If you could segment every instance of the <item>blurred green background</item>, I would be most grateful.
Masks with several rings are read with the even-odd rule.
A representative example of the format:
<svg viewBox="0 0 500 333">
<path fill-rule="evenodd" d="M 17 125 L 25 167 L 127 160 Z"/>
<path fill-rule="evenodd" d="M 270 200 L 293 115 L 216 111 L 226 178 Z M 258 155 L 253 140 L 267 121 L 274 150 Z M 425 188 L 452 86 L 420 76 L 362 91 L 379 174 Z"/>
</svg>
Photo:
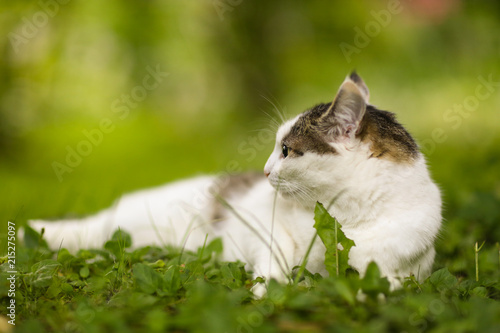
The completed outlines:
<svg viewBox="0 0 500 333">
<path fill-rule="evenodd" d="M 279 119 L 277 109 L 291 117 L 318 103 L 330 101 L 346 75 L 355 68 L 371 89 L 371 102 L 382 109 L 393 111 L 424 148 L 433 176 L 443 190 L 445 225 L 438 245 L 441 261 L 462 251 L 470 252 L 474 241 L 487 240 L 490 244 L 500 240 L 500 136 L 498 132 L 500 96 L 500 3 L 492 1 L 430 0 L 396 1 L 265 1 L 261 0 L 137 1 L 96 1 L 44 0 L 1 2 L 0 115 L 0 224 L 14 219 L 21 224 L 29 218 L 50 218 L 91 213 L 108 206 L 122 193 L 198 174 L 262 168 L 274 143 L 266 129 L 272 129 L 270 116 Z M 465 263 L 454 260 L 455 271 L 460 271 Z"/>
</svg>

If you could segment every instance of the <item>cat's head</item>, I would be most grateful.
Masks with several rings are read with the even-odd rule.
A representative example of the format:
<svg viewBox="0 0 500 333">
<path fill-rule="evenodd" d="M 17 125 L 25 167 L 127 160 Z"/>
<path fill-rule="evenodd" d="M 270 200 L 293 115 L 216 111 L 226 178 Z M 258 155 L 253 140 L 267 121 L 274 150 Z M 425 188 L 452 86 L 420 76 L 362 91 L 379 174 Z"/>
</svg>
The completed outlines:
<svg viewBox="0 0 500 333">
<path fill-rule="evenodd" d="M 316 106 L 282 125 L 277 132 L 275 147 L 265 166 L 264 171 L 273 187 L 283 196 L 297 199 L 302 202 L 313 203 L 318 200 L 328 200 L 324 195 L 331 195 L 345 188 L 352 187 L 361 172 L 366 173 L 372 163 L 375 168 L 378 161 L 396 164 L 412 163 L 418 156 L 418 147 L 408 133 L 396 120 L 392 113 L 378 110 L 369 104 L 369 90 L 363 81 L 356 73 L 352 73 L 342 84 L 333 102 Z"/>
</svg>

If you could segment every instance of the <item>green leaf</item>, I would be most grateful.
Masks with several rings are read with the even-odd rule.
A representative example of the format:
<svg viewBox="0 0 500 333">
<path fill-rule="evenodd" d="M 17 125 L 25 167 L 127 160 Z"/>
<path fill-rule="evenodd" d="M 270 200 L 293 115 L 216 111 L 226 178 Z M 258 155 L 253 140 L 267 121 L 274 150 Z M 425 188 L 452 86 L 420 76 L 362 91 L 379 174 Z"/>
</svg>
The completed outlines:
<svg viewBox="0 0 500 333">
<path fill-rule="evenodd" d="M 349 251 L 355 244 L 352 240 L 348 239 L 342 231 L 338 222 L 328 212 L 321 203 L 317 202 L 315 209 L 315 222 L 314 227 L 326 248 L 324 264 L 330 276 L 336 276 L 340 275 L 345 276 L 345 272 L 349 268 L 348 259 Z M 340 250 L 338 244 L 342 245 Z"/>
<path fill-rule="evenodd" d="M 213 253 L 217 254 L 215 255 L 220 255 L 222 252 L 223 247 L 222 246 L 222 240 L 219 238 L 217 238 L 213 240 L 207 245 L 198 249 L 198 260 L 199 260 L 203 263 L 205 263 L 209 261 L 212 257 Z"/>
<path fill-rule="evenodd" d="M 174 266 L 169 267 L 165 273 L 163 277 L 163 284 L 164 290 L 168 292 L 167 293 L 171 295 L 175 295 L 177 291 L 181 288 L 181 281 L 180 274 L 178 266 L 172 265 Z"/>
<path fill-rule="evenodd" d="M 471 295 L 475 295 L 480 297 L 487 298 L 488 296 L 488 291 L 486 287 L 480 286 L 475 288 L 471 291 Z"/>
<path fill-rule="evenodd" d="M 221 282 L 224 285 L 232 289 L 240 288 L 243 284 L 243 265 L 241 264 L 231 262 L 229 263 L 224 263 L 220 269 L 222 277 Z"/>
<path fill-rule="evenodd" d="M 39 262 L 35 264 L 30 268 L 33 273 L 33 280 L 32 282 L 35 287 L 47 287 L 51 285 L 53 281 L 53 277 L 56 273 L 58 269 L 61 265 L 60 263 L 54 260 L 50 259 L 46 259 Z"/>
<path fill-rule="evenodd" d="M 162 279 L 161 275 L 152 268 L 145 264 L 138 263 L 133 266 L 133 276 L 135 277 L 137 286 L 140 290 L 147 294 L 153 294 L 157 289 L 161 289 L 163 279 Z"/>
<path fill-rule="evenodd" d="M 166 264 L 165 263 L 163 260 L 160 259 L 155 262 L 153 263 L 146 263 L 152 268 L 161 268 L 165 267 Z"/>
<path fill-rule="evenodd" d="M 37 248 L 39 247 L 48 248 L 47 242 L 44 240 L 40 234 L 28 225 L 24 225 L 24 243 L 27 248 L 33 248 L 31 249 Z"/>
<path fill-rule="evenodd" d="M 85 286 L 85 290 L 91 292 L 95 293 L 99 293 L 102 292 L 105 287 L 109 284 L 109 279 L 108 281 L 107 277 L 93 275 L 87 279 L 86 280 Z"/>
<path fill-rule="evenodd" d="M 355 302 L 355 297 L 350 287 L 344 279 L 336 279 L 335 282 L 334 287 L 335 285 L 335 290 L 348 304 L 353 305 Z"/>
<path fill-rule="evenodd" d="M 73 294 L 73 288 L 71 284 L 66 283 L 62 283 L 61 286 L 62 291 L 63 291 L 67 294 Z"/>
<path fill-rule="evenodd" d="M 442 291 L 454 287 L 457 283 L 458 281 L 456 277 L 449 272 L 448 268 L 445 267 L 435 272 L 429 277 L 429 281 L 438 291 Z"/>
<path fill-rule="evenodd" d="M 87 250 L 95 257 L 100 259 L 98 260 L 112 260 L 111 256 L 110 256 L 109 252 L 103 249 L 89 249 L 91 250 Z M 84 259 L 85 261 L 85 258 L 81 258 Z M 99 258 L 100 257 L 102 258 Z"/>
<path fill-rule="evenodd" d="M 66 249 L 65 248 L 61 248 L 57 254 L 57 261 L 61 263 L 61 264 L 70 263 L 75 257 Z"/>
<path fill-rule="evenodd" d="M 131 247 L 132 243 L 132 238 L 130 234 L 123 230 L 119 229 L 113 233 L 113 234 L 111 238 L 112 241 L 116 241 L 119 242 L 122 248 L 127 248 Z"/>
<path fill-rule="evenodd" d="M 218 280 L 218 279 L 221 275 L 220 269 L 218 268 L 211 268 L 213 269 L 209 269 L 205 272 L 205 276 L 207 280 L 214 279 Z"/>
<path fill-rule="evenodd" d="M 367 268 L 365 275 L 361 281 L 361 287 L 363 291 L 367 294 L 372 296 L 376 296 L 380 293 L 384 293 L 386 294 L 389 292 L 390 284 L 386 277 L 382 278 L 378 265 L 374 262 L 370 262 Z"/>
<path fill-rule="evenodd" d="M 76 256 L 80 258 L 85 260 L 90 259 L 92 259 L 96 257 L 96 254 L 90 251 L 85 249 L 82 249 L 78 251 Z"/>
<path fill-rule="evenodd" d="M 222 238 L 216 238 L 210 242 L 206 247 L 206 249 L 205 249 L 207 253 L 211 253 L 222 254 L 223 248 Z"/>
<path fill-rule="evenodd" d="M 185 286 L 194 282 L 198 280 L 203 280 L 204 278 L 204 269 L 202 264 L 197 260 L 190 262 L 186 264 L 183 271 L 182 270 L 181 279 L 184 286 Z"/>
<path fill-rule="evenodd" d="M 88 266 L 84 266 L 80 269 L 79 274 L 82 278 L 86 278 L 88 277 L 90 272 L 89 273 L 89 268 Z"/>
<path fill-rule="evenodd" d="M 130 235 L 126 232 L 120 229 L 116 230 L 110 240 L 105 243 L 104 248 L 110 251 L 117 258 L 122 258 L 125 252 L 125 249 L 132 245 L 132 239 Z"/>
<path fill-rule="evenodd" d="M 320 304 L 321 300 L 320 296 L 314 293 L 296 293 L 288 300 L 286 306 L 296 310 L 309 310 L 316 307 Z"/>
<path fill-rule="evenodd" d="M 134 250 L 130 255 L 130 259 L 134 262 L 143 261 L 143 257 L 149 253 L 151 248 L 152 247 L 147 246 L 146 247 L 142 247 Z"/>
<path fill-rule="evenodd" d="M 274 279 L 272 279 L 268 282 L 267 291 L 267 299 L 276 305 L 284 305 L 287 300 L 287 289 L 281 284 Z"/>
<path fill-rule="evenodd" d="M 45 294 L 46 297 L 51 298 L 55 298 L 62 290 L 58 283 L 54 283 L 50 285 Z"/>
</svg>

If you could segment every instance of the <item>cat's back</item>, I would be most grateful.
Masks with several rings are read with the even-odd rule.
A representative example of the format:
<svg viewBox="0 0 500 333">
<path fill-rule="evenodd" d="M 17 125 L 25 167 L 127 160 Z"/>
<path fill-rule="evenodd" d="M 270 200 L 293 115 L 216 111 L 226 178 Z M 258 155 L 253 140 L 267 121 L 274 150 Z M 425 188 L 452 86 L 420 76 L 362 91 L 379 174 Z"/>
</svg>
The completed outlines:
<svg viewBox="0 0 500 333">
<path fill-rule="evenodd" d="M 237 174 L 227 174 L 216 177 L 210 190 L 214 199 L 213 205 L 212 220 L 216 222 L 227 218 L 231 213 L 232 209 L 239 209 L 239 206 L 245 205 L 250 208 L 259 204 L 255 201 L 267 200 L 273 188 L 267 182 L 263 173 L 255 172 L 248 172 Z"/>
<path fill-rule="evenodd" d="M 127 221 L 128 225 L 144 225 L 144 221 L 153 221 L 159 225 L 175 226 L 180 225 L 192 225 L 193 229 L 198 228 L 204 233 L 211 233 L 216 225 L 220 222 L 234 216 L 234 213 L 242 209 L 254 212 L 259 209 L 272 198 L 273 189 L 268 183 L 263 173 L 255 172 L 245 172 L 247 173 L 198 176 L 166 184 L 158 187 L 136 192 L 126 195 L 119 200 L 116 218 L 117 221 Z"/>
</svg>

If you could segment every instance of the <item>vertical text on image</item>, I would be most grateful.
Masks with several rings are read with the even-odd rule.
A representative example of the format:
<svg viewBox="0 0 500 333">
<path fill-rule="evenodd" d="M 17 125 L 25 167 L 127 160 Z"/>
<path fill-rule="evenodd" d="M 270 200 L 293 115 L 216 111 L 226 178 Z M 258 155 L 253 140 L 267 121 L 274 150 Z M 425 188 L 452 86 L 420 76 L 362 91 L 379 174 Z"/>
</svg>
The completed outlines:
<svg viewBox="0 0 500 333">
<path fill-rule="evenodd" d="M 16 275 L 17 275 L 15 258 L 16 248 L 16 229 L 15 222 L 8 221 L 8 249 L 7 253 L 8 261 L 8 269 L 7 273 L 9 274 L 8 279 L 7 277 L 9 287 L 8 292 L 8 296 L 10 300 L 7 307 L 7 316 L 11 319 L 7 322 L 12 325 L 15 325 L 16 313 L 16 302 L 15 298 L 16 286 Z"/>
</svg>

